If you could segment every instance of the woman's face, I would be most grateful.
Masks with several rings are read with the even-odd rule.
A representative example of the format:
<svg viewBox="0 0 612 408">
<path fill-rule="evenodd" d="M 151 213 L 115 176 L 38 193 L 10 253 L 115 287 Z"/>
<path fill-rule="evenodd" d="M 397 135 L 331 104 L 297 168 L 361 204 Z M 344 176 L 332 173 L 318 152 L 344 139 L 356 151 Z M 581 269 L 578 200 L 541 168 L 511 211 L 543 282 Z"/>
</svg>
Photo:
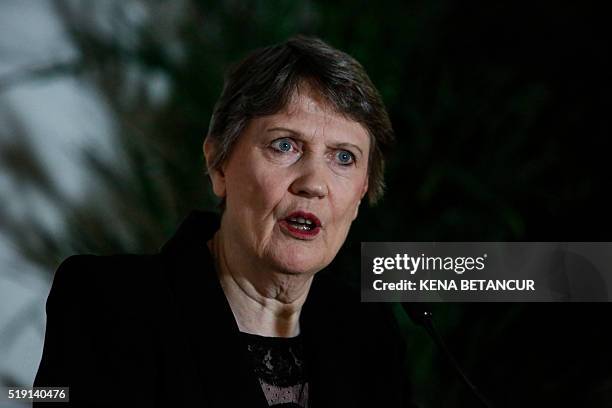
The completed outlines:
<svg viewBox="0 0 612 408">
<path fill-rule="evenodd" d="M 223 241 L 230 242 L 232 253 L 225 256 L 237 256 L 254 266 L 261 266 L 291 274 L 313 274 L 328 265 L 336 255 L 347 236 L 350 225 L 357 215 L 359 203 L 367 191 L 367 174 L 370 143 L 366 130 L 359 124 L 331 111 L 315 93 L 302 91 L 296 93 L 285 110 L 276 114 L 252 120 L 238 140 L 221 170 L 211 173 L 215 194 L 227 200 L 222 222 Z"/>
</svg>

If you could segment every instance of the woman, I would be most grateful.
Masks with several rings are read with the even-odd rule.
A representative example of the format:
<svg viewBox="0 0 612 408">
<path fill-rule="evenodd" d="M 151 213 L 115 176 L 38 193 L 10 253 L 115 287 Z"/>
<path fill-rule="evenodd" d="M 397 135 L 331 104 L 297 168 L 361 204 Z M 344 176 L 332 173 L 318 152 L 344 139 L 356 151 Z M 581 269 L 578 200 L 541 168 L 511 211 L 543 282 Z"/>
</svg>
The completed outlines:
<svg viewBox="0 0 612 408">
<path fill-rule="evenodd" d="M 153 406 L 258 407 L 276 406 L 311 407 L 372 405 L 389 407 L 409 405 L 402 342 L 389 312 L 377 304 L 360 304 L 358 295 L 336 281 L 327 267 L 341 248 L 366 193 L 372 204 L 383 194 L 383 151 L 393 139 L 391 125 L 379 95 L 360 65 L 352 58 L 317 39 L 296 37 L 281 44 L 254 51 L 229 73 L 203 146 L 214 193 L 221 199 L 222 215 L 193 211 L 158 255 L 76 256 L 68 258 L 58 269 L 47 304 L 48 323 L 43 355 L 35 386 L 69 386 L 73 406 L 111 406 L 133 404 Z"/>
</svg>

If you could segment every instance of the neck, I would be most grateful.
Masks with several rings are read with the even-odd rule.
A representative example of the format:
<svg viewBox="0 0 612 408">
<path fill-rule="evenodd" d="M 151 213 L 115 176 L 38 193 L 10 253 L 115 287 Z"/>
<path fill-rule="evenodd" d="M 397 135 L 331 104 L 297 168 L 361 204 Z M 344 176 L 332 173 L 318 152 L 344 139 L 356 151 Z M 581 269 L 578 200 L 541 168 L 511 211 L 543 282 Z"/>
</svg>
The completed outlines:
<svg viewBox="0 0 612 408">
<path fill-rule="evenodd" d="M 245 262 L 236 256 L 226 256 L 228 246 L 224 241 L 222 233 L 218 231 L 208 245 L 216 261 L 218 276 L 225 295 L 228 301 L 240 331 L 270 337 L 294 337 L 300 333 L 299 320 L 302 307 L 305 301 L 312 282 L 313 275 L 294 275 L 259 267 L 256 262 Z M 249 265 L 248 269 L 243 265 Z"/>
</svg>

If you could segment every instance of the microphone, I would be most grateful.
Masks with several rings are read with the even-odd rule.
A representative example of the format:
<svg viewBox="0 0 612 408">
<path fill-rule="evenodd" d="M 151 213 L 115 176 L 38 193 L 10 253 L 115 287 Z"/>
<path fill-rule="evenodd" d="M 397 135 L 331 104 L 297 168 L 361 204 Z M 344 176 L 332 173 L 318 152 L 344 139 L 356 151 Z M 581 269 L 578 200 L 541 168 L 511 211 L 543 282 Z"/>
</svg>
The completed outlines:
<svg viewBox="0 0 612 408">
<path fill-rule="evenodd" d="M 436 344 L 446 358 L 454 368 L 463 382 L 472 392 L 485 408 L 492 408 L 491 404 L 487 399 L 468 378 L 457 361 L 454 357 L 437 331 L 433 321 L 433 314 L 425 303 L 401 303 L 402 307 L 414 324 L 423 327 Z"/>
</svg>

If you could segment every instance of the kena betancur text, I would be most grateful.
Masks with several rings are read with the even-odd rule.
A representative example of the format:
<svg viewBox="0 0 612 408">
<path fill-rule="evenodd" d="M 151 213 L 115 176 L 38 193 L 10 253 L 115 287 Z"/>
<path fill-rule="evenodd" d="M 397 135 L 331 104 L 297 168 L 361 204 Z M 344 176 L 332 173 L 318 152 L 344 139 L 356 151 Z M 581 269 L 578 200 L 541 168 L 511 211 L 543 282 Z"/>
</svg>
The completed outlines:
<svg viewBox="0 0 612 408">
<path fill-rule="evenodd" d="M 456 290 L 467 291 L 535 291 L 535 280 L 525 279 L 421 279 L 416 281 L 405 279 L 393 282 L 385 282 L 381 279 L 375 279 L 373 283 L 373 289 L 377 291 L 445 291 Z M 451 271 L 458 275 L 462 275 L 466 272 L 475 271 L 483 271 L 486 266 L 487 253 L 481 256 L 473 257 L 456 257 L 426 256 L 422 254 L 416 257 L 405 254 L 397 254 L 393 257 L 374 257 L 372 271 L 375 275 L 380 275 L 389 270 L 405 271 L 411 275 L 415 275 L 418 271 Z"/>
</svg>

